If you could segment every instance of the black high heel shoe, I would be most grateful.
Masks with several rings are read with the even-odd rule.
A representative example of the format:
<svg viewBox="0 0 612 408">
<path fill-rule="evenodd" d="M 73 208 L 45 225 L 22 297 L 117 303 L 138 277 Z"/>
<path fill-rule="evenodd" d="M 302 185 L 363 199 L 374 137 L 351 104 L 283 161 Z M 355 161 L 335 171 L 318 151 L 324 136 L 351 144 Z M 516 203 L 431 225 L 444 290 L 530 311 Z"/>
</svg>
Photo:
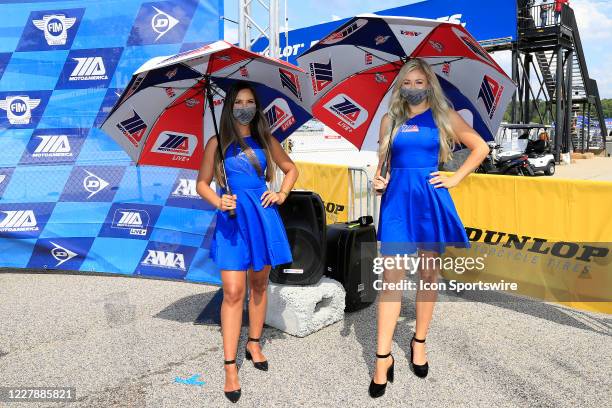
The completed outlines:
<svg viewBox="0 0 612 408">
<path fill-rule="evenodd" d="M 410 343 L 410 352 L 411 350 L 410 359 L 410 365 L 414 374 L 419 377 L 421 378 L 425 378 L 427 376 L 428 372 L 428 362 L 422 365 L 418 365 L 413 363 L 413 344 L 412 340 L 413 340 L 420 343 L 425 343 L 425 339 L 417 339 L 415 334 L 412 339 Z"/>
<path fill-rule="evenodd" d="M 258 369 L 264 371 L 268 371 L 268 361 L 266 360 L 267 361 L 257 362 L 253 361 L 253 365 Z M 245 358 L 248 360 L 252 360 L 252 356 L 248 349 L 247 349 L 245 344 Z M 249 337 L 247 343 L 250 341 L 255 342 L 259 342 L 260 339 L 258 337 L 257 339 Z"/>
<path fill-rule="evenodd" d="M 241 388 L 239 388 L 239 389 L 231 391 L 224 391 L 225 395 L 232 403 L 236 403 L 240 398 L 241 394 Z M 236 362 L 235 358 L 234 360 L 224 360 L 225 365 L 233 364 L 237 363 Z"/>
<path fill-rule="evenodd" d="M 372 379 L 369 388 L 369 394 L 372 398 L 376 398 L 380 397 L 384 395 L 387 384 L 387 382 L 393 382 L 394 378 L 394 359 L 390 352 L 385 355 L 380 355 L 376 353 L 376 358 L 386 358 L 390 356 L 392 357 L 392 362 L 391 366 L 387 369 L 387 381 L 383 384 L 374 383 L 374 379 Z"/>
</svg>

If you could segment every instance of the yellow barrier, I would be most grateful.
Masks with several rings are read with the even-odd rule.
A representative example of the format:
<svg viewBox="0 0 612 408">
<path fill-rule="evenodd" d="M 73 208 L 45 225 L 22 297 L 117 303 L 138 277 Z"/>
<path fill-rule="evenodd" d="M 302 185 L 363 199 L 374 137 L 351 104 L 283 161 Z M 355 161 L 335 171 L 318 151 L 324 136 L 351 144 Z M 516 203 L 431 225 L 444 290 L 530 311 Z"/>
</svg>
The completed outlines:
<svg viewBox="0 0 612 408">
<path fill-rule="evenodd" d="M 487 252 L 486 268 L 480 272 L 461 275 L 451 275 L 449 271 L 442 272 L 446 278 L 471 282 L 479 280 L 486 282 L 510 281 L 519 283 L 519 294 L 582 309 L 612 314 L 612 302 L 596 300 L 607 300 L 611 297 L 612 251 L 612 182 L 559 179 L 539 177 L 535 178 L 471 174 L 457 187 L 450 190 L 458 212 L 471 240 L 475 240 L 472 250 L 448 247 L 451 256 L 476 256 Z"/>
<path fill-rule="evenodd" d="M 326 222 L 329 224 L 348 221 L 348 197 L 349 185 L 348 166 L 326 164 L 303 162 L 295 162 L 299 172 L 299 176 L 294 188 L 314 191 L 319 194 L 324 202 L 326 211 Z"/>
</svg>

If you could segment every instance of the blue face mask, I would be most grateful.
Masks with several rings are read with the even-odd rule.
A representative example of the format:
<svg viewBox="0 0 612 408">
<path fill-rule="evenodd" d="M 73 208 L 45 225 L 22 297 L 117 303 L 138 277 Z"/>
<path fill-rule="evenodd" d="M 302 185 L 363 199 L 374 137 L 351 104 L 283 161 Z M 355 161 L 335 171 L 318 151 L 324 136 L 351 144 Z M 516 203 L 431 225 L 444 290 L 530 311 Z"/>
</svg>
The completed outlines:
<svg viewBox="0 0 612 408">
<path fill-rule="evenodd" d="M 400 93 L 401 97 L 405 99 L 410 105 L 417 105 L 421 103 L 428 98 L 429 92 L 429 88 L 421 89 L 415 89 L 402 86 L 400 89 Z"/>
</svg>

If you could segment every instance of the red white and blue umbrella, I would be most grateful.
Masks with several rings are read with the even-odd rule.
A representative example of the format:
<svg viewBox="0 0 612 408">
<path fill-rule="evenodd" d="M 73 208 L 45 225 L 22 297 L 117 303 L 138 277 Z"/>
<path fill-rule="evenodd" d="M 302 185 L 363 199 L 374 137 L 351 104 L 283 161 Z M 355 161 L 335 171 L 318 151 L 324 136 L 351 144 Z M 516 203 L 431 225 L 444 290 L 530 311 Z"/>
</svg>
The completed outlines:
<svg viewBox="0 0 612 408">
<path fill-rule="evenodd" d="M 383 16 L 366 14 L 357 16 L 317 43 L 298 58 L 298 64 L 311 76 L 312 114 L 359 148 L 376 150 L 380 121 L 387 109 L 394 82 L 400 69 L 407 59 L 417 57 L 425 60 L 432 66 L 446 95 L 454 107 L 485 140 L 493 140 L 508 104 L 516 88 L 514 83 L 462 25 L 426 19 Z"/>
<path fill-rule="evenodd" d="M 215 119 L 220 119 L 225 92 L 238 80 L 252 83 L 274 135 L 280 142 L 312 117 L 308 111 L 311 100 L 304 97 L 303 91 L 307 85 L 307 78 L 300 68 L 277 59 L 265 57 L 237 47 L 224 41 L 216 41 L 197 49 L 170 56 L 154 58 L 148 61 L 135 72 L 129 84 L 101 127 L 108 134 L 123 147 L 135 163 L 191 169 L 199 169 L 206 140 L 217 132 Z"/>
</svg>

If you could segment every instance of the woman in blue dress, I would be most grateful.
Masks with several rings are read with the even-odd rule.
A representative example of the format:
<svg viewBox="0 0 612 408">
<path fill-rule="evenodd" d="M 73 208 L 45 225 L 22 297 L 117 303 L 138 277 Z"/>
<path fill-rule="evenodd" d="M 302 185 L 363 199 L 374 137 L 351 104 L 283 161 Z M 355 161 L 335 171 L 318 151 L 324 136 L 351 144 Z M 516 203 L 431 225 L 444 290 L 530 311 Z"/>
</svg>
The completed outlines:
<svg viewBox="0 0 612 408">
<path fill-rule="evenodd" d="M 268 363 L 260 348 L 259 341 L 263 328 L 267 303 L 266 290 L 271 267 L 292 262 L 292 256 L 284 226 L 277 209 L 286 199 L 298 176 L 298 169 L 272 134 L 254 89 L 247 82 L 238 82 L 227 92 L 220 120 L 221 147 L 224 154 L 225 172 L 232 195 L 228 195 L 224 183 L 225 179 L 217 147 L 220 138 L 214 136 L 207 142 L 197 182 L 197 191 L 206 200 L 217 208 L 216 224 L 210 252 L 212 258 L 221 270 L 223 297 L 221 309 L 221 322 L 225 362 L 225 395 L 233 402 L 238 401 L 241 393 L 237 374 L 236 355 L 242 323 L 243 300 L 246 293 L 247 270 L 250 290 L 248 306 L 249 320 L 248 339 L 245 351 L 246 359 L 252 360 L 256 368 L 267 372 Z M 277 165 L 285 175 L 279 192 L 268 190 L 266 181 L 272 182 Z M 213 178 L 224 189 L 221 197 L 209 186 Z M 234 209 L 236 214 L 235 218 L 230 217 L 227 211 Z"/>
<path fill-rule="evenodd" d="M 450 105 L 443 92 L 436 76 L 425 60 L 411 59 L 400 70 L 392 92 L 389 111 L 382 118 L 379 136 L 379 165 L 373 185 L 378 191 L 382 191 L 379 224 L 376 238 L 381 242 L 380 251 L 382 256 L 395 258 L 396 255 L 417 253 L 421 261 L 438 256 L 444 252 L 447 245 L 470 247 L 464 227 L 458 215 L 448 189 L 455 186 L 482 162 L 489 150 L 487 145 Z M 402 290 L 387 290 L 383 289 L 378 299 L 376 369 L 369 388 L 370 397 L 376 398 L 384 394 L 387 381 L 393 381 L 394 360 L 391 354 L 392 339 L 401 306 Z M 420 290 L 417 285 L 415 333 L 410 343 L 410 367 L 416 376 L 425 377 L 428 371 L 424 342 L 432 316 L 437 293 L 433 290 Z M 461 142 L 472 151 L 465 162 L 453 175 L 447 176 L 438 172 L 438 163 L 448 161 L 455 144 Z M 383 284 L 403 281 L 406 274 L 402 264 L 383 271 Z M 436 282 L 438 271 L 431 262 L 419 265 L 419 279 L 426 283 Z M 391 142 L 389 172 L 386 178 L 381 177 L 381 168 Z"/>
</svg>

